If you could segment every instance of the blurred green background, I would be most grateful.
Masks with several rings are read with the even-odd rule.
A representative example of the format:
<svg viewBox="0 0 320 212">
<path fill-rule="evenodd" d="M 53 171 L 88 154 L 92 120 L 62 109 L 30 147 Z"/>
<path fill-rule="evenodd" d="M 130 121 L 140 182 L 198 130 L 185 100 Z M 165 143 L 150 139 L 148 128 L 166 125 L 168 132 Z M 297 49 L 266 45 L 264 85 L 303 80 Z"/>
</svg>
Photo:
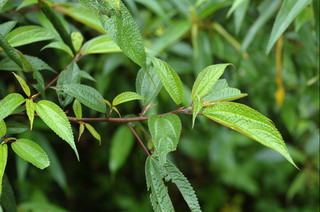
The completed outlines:
<svg viewBox="0 0 320 212">
<path fill-rule="evenodd" d="M 270 1 L 244 0 L 231 9 L 234 1 L 224 0 L 123 0 L 139 26 L 148 52 L 161 58 L 170 64 L 178 73 L 184 83 L 186 96 L 183 102 L 184 106 L 189 106 L 191 88 L 197 74 L 208 65 L 222 63 L 233 63 L 234 67 L 229 68 L 222 77 L 228 80 L 229 86 L 238 88 L 250 95 L 238 101 L 257 110 L 271 119 L 282 134 L 290 153 L 300 169 L 296 169 L 277 153 L 240 134 L 215 123 L 202 117 L 197 118 L 195 127 L 191 131 L 191 116 L 179 115 L 183 123 L 182 135 L 177 151 L 170 154 L 170 157 L 191 182 L 198 196 L 203 211 L 235 211 L 286 211 L 295 212 L 308 211 L 312 212 L 319 211 L 319 0 L 311 1 L 306 8 L 301 11 L 267 55 L 266 49 L 275 19 L 283 1 L 279 0 Z M 146 155 L 136 141 L 124 166 L 116 173 L 110 173 L 109 164 L 110 146 L 114 135 L 121 125 L 106 123 L 92 124 L 102 136 L 101 146 L 86 132 L 78 144 L 81 161 L 77 162 L 71 149 L 49 130 L 37 118 L 32 134 L 28 129 L 27 119 L 20 117 L 10 118 L 12 128 L 21 129 L 21 137 L 30 137 L 37 141 L 47 151 L 51 161 L 51 167 L 41 172 L 10 153 L 6 172 L 15 194 L 19 211 L 112 211 L 152 211 L 145 182 L 144 167 Z M 135 91 L 135 80 L 139 67 L 121 53 L 87 55 L 78 64 L 81 69 L 91 74 L 96 81 L 86 80 L 82 82 L 98 89 L 106 99 L 111 100 L 119 93 L 125 91 Z M 82 32 L 85 41 L 102 34 L 99 24 L 87 21 L 93 18 L 84 13 L 77 1 L 53 1 L 53 7 L 60 15 L 70 30 Z M 23 2 L 20 0 L 10 0 L 0 12 L 0 24 L 11 20 L 18 21 L 16 26 L 31 25 L 42 25 L 50 30 L 50 25 L 33 1 L 23 1 L 30 4 L 15 10 Z M 60 71 L 73 59 L 63 51 L 52 49 L 39 50 L 49 42 L 44 41 L 17 48 L 24 53 L 41 58 L 56 70 Z M 20 91 L 10 72 L 0 72 L 0 98 L 11 92 Z M 156 111 L 161 113 L 177 109 L 166 92 L 162 90 L 158 97 Z M 189 211 L 177 189 L 168 183 L 170 193 L 177 211 Z M 122 114 L 139 114 L 141 108 L 137 101 L 119 106 Z M 47 83 L 56 75 L 51 72 L 42 72 Z M 84 117 L 97 117 L 96 112 L 84 109 Z M 55 100 L 56 96 L 54 90 L 48 89 L 47 98 Z M 143 122 L 139 129 L 147 128 L 147 124 Z M 73 125 L 76 134 L 78 126 Z M 147 143 L 148 137 L 141 137 Z M 0 55 L 3 59 L 3 51 Z"/>
</svg>

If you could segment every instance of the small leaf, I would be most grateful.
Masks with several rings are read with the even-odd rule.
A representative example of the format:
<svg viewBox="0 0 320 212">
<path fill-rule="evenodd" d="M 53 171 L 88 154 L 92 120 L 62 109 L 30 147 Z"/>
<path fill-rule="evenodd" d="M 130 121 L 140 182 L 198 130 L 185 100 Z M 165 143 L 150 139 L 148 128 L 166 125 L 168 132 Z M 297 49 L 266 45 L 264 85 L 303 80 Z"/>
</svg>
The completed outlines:
<svg viewBox="0 0 320 212">
<path fill-rule="evenodd" d="M 137 75 L 136 82 L 136 87 L 137 93 L 139 93 L 145 99 L 142 99 L 143 106 L 147 106 L 147 105 L 151 104 L 154 99 L 158 94 L 162 87 L 162 84 L 158 76 L 153 67 L 150 67 L 147 72 L 146 70 L 140 69 Z"/>
<path fill-rule="evenodd" d="M 151 189 L 150 199 L 153 207 L 153 210 L 158 212 L 174 212 L 174 208 L 173 207 L 172 202 L 168 193 L 168 189 L 167 188 L 162 180 L 162 177 L 159 162 L 157 161 L 152 157 L 148 157 L 146 161 L 145 170 L 147 186 L 148 190 Z"/>
<path fill-rule="evenodd" d="M 129 155 L 132 149 L 134 142 L 134 138 L 132 133 L 129 128 L 125 125 L 123 125 L 118 128 L 112 138 L 111 143 L 109 161 L 109 168 L 111 172 L 112 173 L 116 173 L 124 164 L 126 162 Z"/>
<path fill-rule="evenodd" d="M 167 161 L 162 168 L 165 172 L 165 177 L 166 181 L 172 181 L 177 187 L 181 193 L 183 197 L 187 203 L 189 207 L 192 212 L 201 212 L 200 206 L 196 195 L 194 190 L 188 180 L 183 174 L 171 161 L 167 160 Z"/>
<path fill-rule="evenodd" d="M 6 134 L 7 130 L 6 125 L 3 119 L 2 121 L 1 119 L 0 124 L 0 137 L 4 137 Z"/>
<path fill-rule="evenodd" d="M 26 99 L 26 109 L 27 115 L 29 119 L 30 123 L 30 130 L 32 130 L 33 123 L 34 119 L 35 105 L 32 99 Z"/>
<path fill-rule="evenodd" d="M 22 26 L 15 29 L 5 36 L 6 40 L 10 43 L 11 46 L 16 47 L 36 42 L 53 39 L 55 36 L 50 31 L 43 27 L 38 26 L 34 26 L 28 25 L 30 26 Z"/>
<path fill-rule="evenodd" d="M 1 144 L 0 142 L 0 198 L 2 195 L 2 182 L 4 174 L 5 169 L 6 167 L 8 155 L 8 151 L 7 144 Z"/>
<path fill-rule="evenodd" d="M 81 33 L 79 32 L 72 32 L 71 34 L 71 38 L 74 49 L 77 51 L 81 48 L 82 44 L 84 39 Z"/>
<path fill-rule="evenodd" d="M 163 85 L 169 94 L 176 104 L 180 104 L 182 100 L 183 96 L 183 90 L 182 83 L 177 73 L 165 62 L 159 59 L 153 57 L 152 62 L 154 67 Z"/>
<path fill-rule="evenodd" d="M 79 130 L 78 141 L 80 141 L 80 139 L 83 133 L 85 128 L 84 124 L 80 124 L 79 126 Z"/>
<path fill-rule="evenodd" d="M 15 26 L 17 23 L 17 21 L 7 21 L 7 22 L 0 24 L 0 31 L 3 36 L 4 36 L 10 32 Z M 0 7 L 1 9 L 1 5 Z"/>
<path fill-rule="evenodd" d="M 46 100 L 42 100 L 35 104 L 35 109 L 37 113 L 40 117 L 48 126 L 51 129 L 71 146 L 75 153 L 79 161 L 79 157 L 78 152 L 76 148 L 74 140 L 70 122 L 68 120 L 66 115 L 60 107 L 54 103 Z"/>
<path fill-rule="evenodd" d="M 204 103 L 202 100 L 198 100 L 200 101 L 196 101 L 195 100 L 193 109 L 192 124 L 192 129 L 194 126 L 195 120 L 197 115 L 203 107 Z"/>
<path fill-rule="evenodd" d="M 39 58 L 27 55 L 24 55 L 24 56 L 30 63 L 34 69 L 39 70 L 49 70 L 55 73 L 56 73 L 50 66 L 40 59 Z M 10 71 L 23 71 L 22 67 L 20 67 L 14 62 L 9 58 L 4 58 L 4 59 L 0 61 L 0 68 L 1 70 Z"/>
<path fill-rule="evenodd" d="M 13 72 L 12 72 L 18 81 L 23 90 L 28 97 L 30 97 L 31 94 L 30 89 L 25 80 L 24 79 Z"/>
<path fill-rule="evenodd" d="M 81 103 L 77 100 L 75 98 L 73 105 L 73 110 L 76 117 L 76 118 L 81 119 L 82 117 L 82 108 Z"/>
<path fill-rule="evenodd" d="M 82 50 L 85 54 L 100 54 L 104 53 L 121 52 L 121 50 L 113 40 L 107 35 L 103 35 L 96 37 L 86 42 L 83 47 Z"/>
<path fill-rule="evenodd" d="M 87 123 L 86 122 L 85 126 L 93 137 L 97 140 L 99 141 L 99 145 L 101 145 L 101 137 L 99 133 L 95 130 L 93 126 Z"/>
<path fill-rule="evenodd" d="M 103 103 L 103 98 L 101 94 L 95 89 L 89 86 L 80 84 L 66 84 L 61 87 L 63 91 L 69 95 L 74 97 L 80 102 L 84 105 L 94 110 L 104 113 L 106 112 L 106 106 L 104 102 Z"/>
<path fill-rule="evenodd" d="M 9 115 L 19 106 L 25 101 L 24 97 L 20 94 L 16 93 L 14 93 L 7 95 L 5 98 L 0 101 L 0 121 L 7 117 Z"/>
<path fill-rule="evenodd" d="M 231 64 L 218 64 L 216 65 L 212 65 L 207 67 L 199 73 L 193 86 L 191 95 L 193 100 L 195 100 L 202 97 L 208 93 L 212 88 L 214 85 L 224 72 L 225 68 Z"/>
<path fill-rule="evenodd" d="M 136 100 L 143 99 L 143 97 L 138 94 L 134 92 L 125 92 L 121 93 L 114 98 L 112 104 L 114 106 L 121 104 L 125 102 Z"/>
<path fill-rule="evenodd" d="M 26 139 L 19 139 L 17 140 L 11 144 L 11 146 L 14 152 L 23 159 L 29 162 L 35 166 L 40 169 L 44 169 L 50 165 L 50 162 L 48 157 L 44 150 L 36 143 L 30 140 Z"/>
<path fill-rule="evenodd" d="M 180 120 L 178 116 L 174 114 L 166 114 L 165 116 L 159 117 L 155 115 L 151 116 L 148 121 L 148 126 L 158 155 L 159 157 L 160 164 L 163 165 L 166 161 L 166 155 L 170 152 L 176 150 L 176 148 L 178 144 L 182 126 Z"/>
<path fill-rule="evenodd" d="M 271 121 L 263 115 L 247 106 L 237 103 L 227 102 L 223 102 L 207 108 L 204 112 L 205 116 L 219 123 L 239 132 L 268 147 L 278 152 L 282 155 L 291 163 L 296 167 L 297 167 L 293 161 L 286 147 L 281 135 Z"/>
<path fill-rule="evenodd" d="M 74 57 L 74 55 L 70 47 L 64 43 L 59 41 L 54 41 L 56 42 L 52 42 L 48 44 L 41 49 L 41 51 L 48 48 L 52 48 L 61 50 L 65 52 L 72 57 Z"/>
<path fill-rule="evenodd" d="M 29 128 L 24 124 L 19 122 L 13 121 L 8 121 L 6 122 L 7 130 L 7 134 L 19 134 L 29 130 Z"/>
<path fill-rule="evenodd" d="M 280 9 L 279 13 L 278 13 L 268 42 L 267 47 L 266 53 L 268 54 L 273 46 L 277 40 L 281 35 L 287 28 L 298 14 L 309 4 L 311 3 L 311 0 L 298 1 L 294 0 L 285 0 Z"/>
<path fill-rule="evenodd" d="M 80 74 L 80 70 L 77 64 L 75 63 L 73 63 L 69 65 L 66 70 L 61 72 L 60 76 L 57 82 L 57 87 L 64 85 L 71 84 L 80 83 L 80 79 L 81 75 Z M 56 91 L 59 99 L 60 104 L 64 107 L 68 105 L 72 102 L 74 98 L 72 95 L 68 95 L 68 94 L 61 90 L 58 90 Z"/>
</svg>

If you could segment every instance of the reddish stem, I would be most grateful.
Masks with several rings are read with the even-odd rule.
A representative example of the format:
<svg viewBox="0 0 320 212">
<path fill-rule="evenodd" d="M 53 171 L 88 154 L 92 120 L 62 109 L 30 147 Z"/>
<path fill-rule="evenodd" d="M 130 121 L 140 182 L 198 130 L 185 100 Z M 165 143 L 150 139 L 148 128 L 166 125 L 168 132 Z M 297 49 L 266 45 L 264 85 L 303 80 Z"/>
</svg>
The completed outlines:
<svg viewBox="0 0 320 212">
<path fill-rule="evenodd" d="M 152 156 L 151 155 L 140 138 L 130 123 L 127 124 L 127 125 L 135 136 L 141 146 L 144 150 L 148 156 Z"/>
</svg>

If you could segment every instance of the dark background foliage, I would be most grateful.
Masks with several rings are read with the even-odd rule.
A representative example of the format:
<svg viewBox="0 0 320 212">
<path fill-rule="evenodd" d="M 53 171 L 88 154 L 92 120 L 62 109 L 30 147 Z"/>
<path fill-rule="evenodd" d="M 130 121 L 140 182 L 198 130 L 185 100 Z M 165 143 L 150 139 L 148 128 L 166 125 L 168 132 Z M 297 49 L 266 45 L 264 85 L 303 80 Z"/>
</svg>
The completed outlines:
<svg viewBox="0 0 320 212">
<path fill-rule="evenodd" d="M 316 18 L 317 8 L 313 10 L 315 2 L 304 9 L 283 34 L 282 71 L 277 77 L 276 56 L 277 43 L 269 54 L 265 53 L 267 44 L 279 7 L 253 36 L 251 44 L 243 51 L 239 49 L 252 31 L 249 30 L 271 5 L 270 1 L 257 1 L 251 0 L 247 8 L 239 7 L 231 16 L 226 17 L 233 1 L 208 0 L 195 11 L 192 0 L 166 0 L 162 1 L 134 0 L 124 0 L 126 4 L 140 28 L 147 48 L 159 50 L 158 55 L 170 64 L 179 74 L 185 84 L 185 92 L 189 94 L 197 73 L 208 65 L 222 63 L 233 63 L 235 68 L 228 68 L 224 75 L 230 86 L 238 88 L 250 95 L 238 101 L 254 108 L 271 119 L 280 131 L 294 160 L 300 168 L 299 172 L 276 152 L 260 145 L 248 138 L 202 117 L 197 118 L 195 127 L 191 131 L 191 117 L 187 115 L 180 115 L 183 125 L 182 135 L 177 151 L 169 155 L 190 181 L 194 188 L 204 211 L 319 211 L 319 38 L 316 31 L 318 28 Z M 27 208 L 53 207 L 54 210 L 81 211 L 151 211 L 145 180 L 144 167 L 146 155 L 136 142 L 127 161 L 117 174 L 111 174 L 108 167 L 110 143 L 115 131 L 121 124 L 99 123 L 93 125 L 102 136 L 101 146 L 86 132 L 77 144 L 81 158 L 78 163 L 72 150 L 55 135 L 37 118 L 32 133 L 27 130 L 20 136 L 36 138 L 40 144 L 49 146 L 53 156 L 57 161 L 54 167 L 41 171 L 31 166 L 10 154 L 6 171 L 16 196 L 17 204 L 21 211 L 28 211 Z M 96 81 L 83 80 L 83 83 L 96 87 L 106 99 L 112 100 L 120 92 L 135 91 L 135 78 L 139 67 L 121 53 L 87 55 L 78 63 L 79 67 L 92 75 Z M 9 2 L 0 14 L 0 23 L 12 20 L 18 21 L 17 26 L 42 24 L 37 6 L 31 5 L 19 10 L 13 9 L 20 5 L 21 0 L 14 0 Z M 18 47 L 22 53 L 40 57 L 56 70 L 61 70 L 73 59 L 62 51 L 54 49 L 39 50 L 49 42 L 45 41 Z M 71 31 L 81 31 L 86 41 L 101 34 L 90 25 L 86 25 L 71 17 L 62 9 L 80 5 L 73 1 L 55 1 L 55 9 L 70 27 Z M 10 72 L 1 71 L 0 77 L 0 99 L 12 92 L 19 92 L 20 88 Z M 156 109 L 160 113 L 172 110 L 176 107 L 166 92 L 160 91 Z M 187 211 L 187 207 L 177 189 L 169 183 L 170 193 L 177 211 Z M 136 101 L 118 107 L 122 114 L 139 114 L 141 108 Z M 26 117 L 14 117 L 9 120 L 19 122 L 21 130 L 27 129 L 28 124 Z M 274 95 L 281 85 L 276 80 L 283 80 L 284 96 Z M 47 83 L 56 76 L 51 72 L 42 72 Z M 84 108 L 84 117 L 95 117 L 97 113 Z M 56 101 L 55 90 L 49 89 L 46 97 Z M 244 16 L 241 26 L 238 21 L 242 12 Z M 186 97 L 183 104 L 188 105 L 191 101 Z M 74 124 L 74 133 L 78 130 Z"/>
</svg>

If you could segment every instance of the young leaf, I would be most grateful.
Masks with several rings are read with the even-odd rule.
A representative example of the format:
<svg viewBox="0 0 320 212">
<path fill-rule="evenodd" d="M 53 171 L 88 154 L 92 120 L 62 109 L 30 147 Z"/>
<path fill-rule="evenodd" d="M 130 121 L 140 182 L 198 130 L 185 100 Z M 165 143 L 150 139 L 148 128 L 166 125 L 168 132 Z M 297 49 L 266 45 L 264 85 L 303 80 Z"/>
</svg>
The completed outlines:
<svg viewBox="0 0 320 212">
<path fill-rule="evenodd" d="M 32 99 L 26 99 L 26 112 L 30 122 L 30 130 L 32 130 L 33 123 L 34 119 L 35 105 Z"/>
<path fill-rule="evenodd" d="M 277 15 L 267 46 L 266 54 L 267 53 L 268 54 L 273 46 L 277 40 L 281 35 L 287 28 L 294 19 L 307 5 L 311 3 L 311 0 L 298 1 L 294 0 L 285 0 L 281 7 L 280 11 Z"/>
<path fill-rule="evenodd" d="M 99 141 L 99 145 L 101 145 L 101 137 L 99 133 L 95 130 L 93 126 L 87 123 L 86 122 L 85 126 L 93 137 L 97 140 Z"/>
<path fill-rule="evenodd" d="M 8 156 L 8 151 L 7 144 L 1 144 L 0 142 L 0 198 L 2 194 L 2 180 L 3 178 L 6 165 Z"/>
<path fill-rule="evenodd" d="M 0 137 L 4 137 L 6 134 L 7 130 L 6 125 L 3 119 L 2 121 L 1 119 L 0 124 Z"/>
<path fill-rule="evenodd" d="M 78 141 L 80 141 L 80 139 L 83 133 L 85 128 L 84 124 L 80 124 L 79 126 L 79 130 Z"/>
<path fill-rule="evenodd" d="M 69 84 L 80 83 L 80 70 L 77 64 L 75 63 L 73 63 L 69 65 L 65 71 L 62 71 L 57 83 L 58 88 L 60 86 Z M 68 94 L 60 90 L 56 90 L 57 94 L 58 95 L 60 104 L 64 107 L 68 105 L 72 102 L 74 98 L 72 95 L 68 95 Z"/>
<path fill-rule="evenodd" d="M 150 67 L 147 72 L 146 70 L 140 69 L 137 75 L 136 82 L 136 87 L 137 93 L 139 93 L 145 99 L 142 99 L 143 106 L 146 106 L 152 103 L 153 100 L 157 95 L 161 89 L 162 88 L 162 84 L 155 71 L 153 67 Z"/>
<path fill-rule="evenodd" d="M 97 1 L 96 2 L 90 1 L 81 0 L 80 2 L 84 4 L 87 8 L 98 14 L 103 27 L 114 41 L 127 56 L 136 63 L 142 67 L 146 68 L 146 55 L 144 47 L 143 40 L 138 27 L 136 23 L 128 10 L 122 2 L 123 1 L 119 1 L 119 8 L 111 12 L 111 17 L 109 17 L 105 14 L 111 11 L 110 5 L 109 3 L 105 4 L 105 2 Z M 113 2 L 110 3 L 113 4 Z"/>
<path fill-rule="evenodd" d="M 176 150 L 176 148 L 178 144 L 182 126 L 180 120 L 178 116 L 174 114 L 166 114 L 165 116 L 159 117 L 155 115 L 151 116 L 148 121 L 148 125 L 158 156 L 159 154 L 159 160 L 161 165 L 163 165 L 166 161 L 166 155 L 170 152 Z"/>
<path fill-rule="evenodd" d="M 162 168 L 165 172 L 164 171 L 166 181 L 172 181 L 177 187 L 181 193 L 183 197 L 187 203 L 189 207 L 192 212 L 201 212 L 200 206 L 196 195 L 194 190 L 188 180 L 183 174 L 171 161 L 167 160 L 167 161 Z"/>
<path fill-rule="evenodd" d="M 106 112 L 106 106 L 104 102 L 103 103 L 103 98 L 101 94 L 95 89 L 89 86 L 80 84 L 66 84 L 61 87 L 62 90 L 69 95 L 74 97 L 80 102 L 84 105 L 94 110 L 104 113 Z"/>
<path fill-rule="evenodd" d="M 191 95 L 193 100 L 195 100 L 202 97 L 208 93 L 212 88 L 214 85 L 224 72 L 225 68 L 231 64 L 218 64 L 216 65 L 212 65 L 207 67 L 199 73 L 193 86 Z"/>
<path fill-rule="evenodd" d="M 48 126 L 50 128 L 59 136 L 69 144 L 74 151 L 79 161 L 79 156 L 75 144 L 72 131 L 70 122 L 68 120 L 66 115 L 62 109 L 59 106 L 52 102 L 46 100 L 42 100 L 35 104 L 35 109 L 37 113 L 40 117 Z"/>
<path fill-rule="evenodd" d="M 195 101 L 194 104 L 193 110 L 192 123 L 192 129 L 194 126 L 195 120 L 197 115 L 203 107 L 204 103 L 204 101 L 200 100 L 199 101 Z"/>
<path fill-rule="evenodd" d="M 264 116 L 258 112 L 249 107 L 242 104 L 229 102 L 223 102 L 207 108 L 204 112 L 205 116 L 221 124 L 241 133 L 266 146 L 278 152 L 282 155 L 291 163 L 296 167 L 297 167 L 293 161 L 286 147 L 281 135 L 276 128 L 269 119 Z"/>
<path fill-rule="evenodd" d="M 84 54 L 100 54 L 104 53 L 121 52 L 121 50 L 113 40 L 107 35 L 103 35 L 96 37 L 86 42 L 83 47 L 82 50 Z"/>
<path fill-rule="evenodd" d="M 72 32 L 71 34 L 71 38 L 74 49 L 77 51 L 81 48 L 82 44 L 84 39 L 81 33 L 79 32 Z"/>
<path fill-rule="evenodd" d="M 154 67 L 163 85 L 169 94 L 176 104 L 180 104 L 182 100 L 183 96 L 183 90 L 182 83 L 177 73 L 165 62 L 159 59 L 153 57 L 152 62 Z"/>
<path fill-rule="evenodd" d="M 162 177 L 159 162 L 152 157 L 148 157 L 146 161 L 145 170 L 147 186 L 148 190 L 151 189 L 150 199 L 153 207 L 154 211 L 169 212 L 173 212 L 174 210 L 172 203 L 172 202 L 168 193 L 168 190 L 163 181 L 162 182 Z"/>
<path fill-rule="evenodd" d="M 143 97 L 138 94 L 134 92 L 124 92 L 122 93 L 121 93 L 114 98 L 112 104 L 114 106 L 130 101 L 135 100 L 143 99 Z"/>
<path fill-rule="evenodd" d="M 15 26 L 17 23 L 17 21 L 7 21 L 7 22 L 0 24 L 0 31 L 3 36 L 7 35 Z M 0 7 L 1 9 L 1 5 Z"/>
<path fill-rule="evenodd" d="M 118 128 L 112 138 L 111 143 L 109 161 L 109 168 L 111 172 L 112 173 L 116 173 L 124 164 L 126 162 L 129 155 L 132 149 L 134 142 L 134 138 L 132 133 L 129 128 L 125 125 L 123 125 Z"/>
<path fill-rule="evenodd" d="M 24 79 L 13 72 L 12 72 L 18 81 L 23 90 L 28 97 L 30 97 L 31 94 L 29 86 L 27 84 Z"/>
<path fill-rule="evenodd" d="M 0 121 L 7 117 L 9 115 L 19 106 L 25 101 L 24 97 L 20 94 L 16 93 L 14 93 L 7 95 L 5 98 L 0 101 Z"/>
<path fill-rule="evenodd" d="M 30 25 L 28 26 L 22 26 L 15 29 L 5 36 L 6 40 L 10 43 L 11 46 L 16 47 L 36 42 L 53 39 L 55 36 L 48 30 L 47 29 L 40 26 L 34 26 Z"/>
<path fill-rule="evenodd" d="M 48 157 L 44 150 L 36 143 L 30 140 L 26 139 L 19 139 L 17 140 L 11 144 L 11 146 L 14 152 L 23 159 L 29 162 L 35 166 L 40 169 L 44 169 L 50 165 L 50 162 Z"/>
<path fill-rule="evenodd" d="M 81 119 L 82 117 L 82 108 L 81 103 L 77 100 L 75 98 L 73 105 L 73 110 L 76 117 L 76 118 Z"/>
</svg>

